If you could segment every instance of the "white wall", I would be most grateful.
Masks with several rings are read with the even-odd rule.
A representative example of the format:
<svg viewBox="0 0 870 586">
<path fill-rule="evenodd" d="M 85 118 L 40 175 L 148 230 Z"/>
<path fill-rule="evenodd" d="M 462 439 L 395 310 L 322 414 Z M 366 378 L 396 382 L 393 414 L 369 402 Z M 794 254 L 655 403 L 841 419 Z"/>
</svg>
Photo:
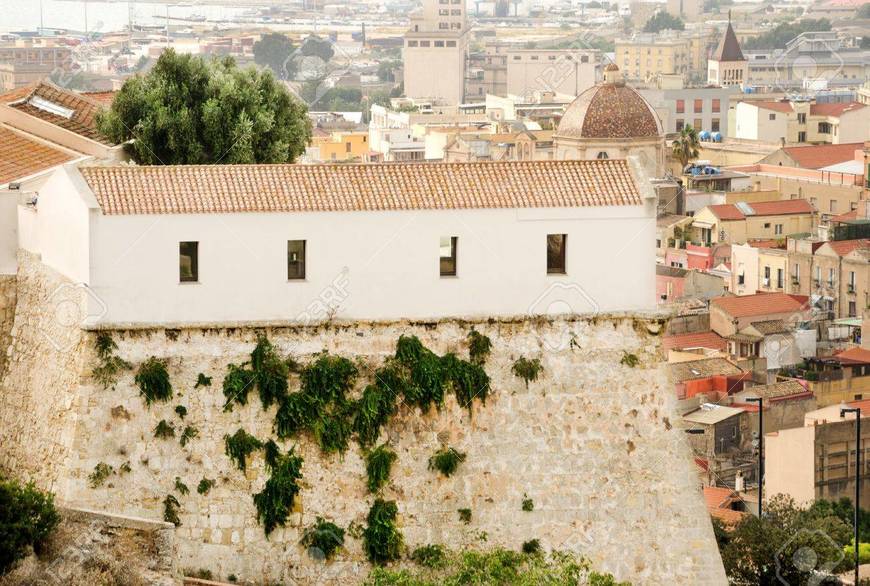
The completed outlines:
<svg viewBox="0 0 870 586">
<path fill-rule="evenodd" d="M 337 318 L 372 319 L 504 315 L 654 309 L 655 223 L 652 206 L 623 206 L 602 208 L 380 212 L 95 216 L 90 285 L 107 309 L 102 322 L 219 322 L 243 320 L 297 320 L 308 312 L 314 320 L 326 317 L 320 302 L 331 298 L 340 303 Z M 545 237 L 554 233 L 568 233 L 567 275 L 547 275 Z M 178 242 L 189 240 L 199 241 L 199 283 L 178 283 Z M 307 239 L 307 280 L 287 281 L 286 250 L 288 239 Z M 438 264 L 440 236 L 458 236 L 458 277 L 439 277 Z"/>
<path fill-rule="evenodd" d="M 0 191 L 0 275 L 16 274 L 17 268 L 17 243 L 18 239 L 17 214 L 18 191 Z"/>
</svg>

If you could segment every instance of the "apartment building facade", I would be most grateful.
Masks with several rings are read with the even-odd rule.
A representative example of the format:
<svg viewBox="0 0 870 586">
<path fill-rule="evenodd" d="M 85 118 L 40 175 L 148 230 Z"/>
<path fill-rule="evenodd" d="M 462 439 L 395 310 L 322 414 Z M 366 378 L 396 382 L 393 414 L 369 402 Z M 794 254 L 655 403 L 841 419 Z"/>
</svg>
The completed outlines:
<svg viewBox="0 0 870 586">
<path fill-rule="evenodd" d="M 797 144 L 817 144 L 824 143 L 837 144 L 861 142 L 870 139 L 870 108 L 857 102 L 817 104 L 808 100 L 801 101 L 740 101 L 734 109 L 735 124 L 734 129 L 734 138 L 759 141 L 768 143 Z"/>
<path fill-rule="evenodd" d="M 405 33 L 403 53 L 404 85 L 405 95 L 412 98 L 423 98 L 440 99 L 449 104 L 463 103 L 465 97 L 466 69 L 470 29 L 467 23 L 466 6 L 463 0 L 424 0 L 422 9 L 411 15 L 409 30 Z"/>
</svg>

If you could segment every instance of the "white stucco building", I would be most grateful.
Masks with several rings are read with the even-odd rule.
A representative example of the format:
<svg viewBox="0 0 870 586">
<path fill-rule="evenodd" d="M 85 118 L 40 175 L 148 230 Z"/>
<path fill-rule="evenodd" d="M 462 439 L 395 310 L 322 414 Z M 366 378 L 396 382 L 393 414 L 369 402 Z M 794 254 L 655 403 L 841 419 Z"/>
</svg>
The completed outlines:
<svg viewBox="0 0 870 586">
<path fill-rule="evenodd" d="M 624 160 L 514 162 L 335 165 L 118 166 L 60 167 L 36 194 L 0 192 L 0 227 L 17 235 L 17 246 L 34 254 L 87 292 L 89 322 L 96 324 L 192 324 L 350 319 L 435 318 L 453 316 L 516 316 L 533 314 L 654 309 L 655 197 L 638 164 Z M 4 242 L 1 266 L 14 267 L 15 246 Z"/>
<path fill-rule="evenodd" d="M 464 0 L 424 0 L 421 9 L 410 16 L 410 28 L 405 34 L 403 51 L 404 85 L 405 95 L 412 98 L 429 98 L 442 100 L 449 104 L 458 104 L 464 101 L 466 66 L 470 32 L 466 16 L 466 6 Z"/>
</svg>

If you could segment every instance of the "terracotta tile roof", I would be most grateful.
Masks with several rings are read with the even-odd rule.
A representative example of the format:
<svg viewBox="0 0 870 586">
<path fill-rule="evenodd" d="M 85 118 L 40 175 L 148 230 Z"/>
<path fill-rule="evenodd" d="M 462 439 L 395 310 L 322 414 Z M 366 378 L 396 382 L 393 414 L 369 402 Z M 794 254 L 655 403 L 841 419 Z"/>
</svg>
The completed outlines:
<svg viewBox="0 0 870 586">
<path fill-rule="evenodd" d="M 830 241 L 826 243 L 837 255 L 841 257 L 845 256 L 859 248 L 870 248 L 870 239 L 856 239 L 852 240 Z"/>
<path fill-rule="evenodd" d="M 46 82 L 41 82 L 26 95 L 16 100 L 5 101 L 9 106 L 32 116 L 79 135 L 106 145 L 112 145 L 97 131 L 96 122 L 96 114 L 105 108 L 104 104 L 80 94 L 67 90 Z M 39 100 L 43 100 L 52 104 L 72 111 L 72 115 L 68 117 L 50 112 L 34 104 Z"/>
<path fill-rule="evenodd" d="M 818 169 L 854 159 L 855 151 L 863 148 L 863 143 L 847 143 L 845 144 L 833 144 L 787 147 L 781 149 L 800 167 L 810 169 Z"/>
<path fill-rule="evenodd" d="M 224 213 L 249 212 L 360 211 L 419 209 L 521 208 L 638 205 L 642 203 L 639 189 L 625 160 L 585 160 L 453 163 L 397 163 L 330 165 L 242 165 L 81 167 L 80 171 L 105 214 Z"/>
<path fill-rule="evenodd" d="M 791 199 L 789 200 L 777 200 L 773 201 L 744 203 L 742 204 L 745 208 L 753 210 L 755 213 L 749 215 L 760 216 L 766 216 L 800 214 L 812 213 L 815 211 L 813 207 L 807 200 L 799 199 Z M 736 204 L 718 204 L 708 206 L 712 213 L 721 220 L 741 220 L 746 218 L 748 214 L 744 214 Z"/>
<path fill-rule="evenodd" d="M 0 185 L 24 178 L 74 159 L 74 156 L 36 141 L 31 140 L 6 128 L 0 127 Z"/>
<path fill-rule="evenodd" d="M 669 336 L 665 336 L 662 340 L 662 346 L 665 351 L 672 350 L 677 350 L 689 348 L 706 348 L 718 350 L 724 350 L 727 345 L 726 340 L 714 332 L 707 332 L 689 333 Z"/>
<path fill-rule="evenodd" d="M 735 501 L 741 500 L 735 491 L 727 487 L 705 486 L 703 490 L 705 501 L 708 507 L 714 508 L 729 507 Z"/>
<path fill-rule="evenodd" d="M 114 99 L 118 92 L 116 91 L 88 91 L 84 92 L 79 92 L 84 96 L 92 100 L 99 102 L 108 106 L 114 101 Z"/>
<path fill-rule="evenodd" d="M 797 395 L 809 394 L 812 395 L 812 391 L 809 390 L 796 380 L 788 380 L 780 382 L 764 385 L 758 385 L 744 388 L 740 393 L 735 394 L 735 402 L 741 402 L 747 397 L 761 397 L 767 399 L 782 399 Z"/>
<path fill-rule="evenodd" d="M 865 107 L 864 104 L 857 102 L 850 102 L 846 103 L 815 103 L 810 105 L 810 115 L 816 115 L 838 117 L 844 114 L 844 113 L 854 111 Z"/>
<path fill-rule="evenodd" d="M 717 518 L 724 524 L 728 526 L 732 526 L 738 524 L 750 514 L 748 513 L 731 509 L 708 507 L 708 510 L 711 516 Z"/>
<path fill-rule="evenodd" d="M 859 364 L 870 364 L 870 351 L 860 347 L 855 347 L 832 356 L 834 360 L 842 364 L 856 365 Z"/>
<path fill-rule="evenodd" d="M 743 371 L 738 367 L 729 361 L 723 358 L 705 358 L 705 359 L 674 363 L 668 365 L 673 381 L 677 383 L 692 380 L 707 378 L 718 375 L 724 375 L 728 376 L 741 374 Z"/>
<path fill-rule="evenodd" d="M 29 84 L 0 94 L 0 102 L 5 104 L 25 98 L 36 88 L 38 84 Z"/>
<path fill-rule="evenodd" d="M 840 222 L 852 220 L 857 220 L 857 210 L 852 210 L 845 213 L 830 217 L 829 221 Z"/>
<path fill-rule="evenodd" d="M 783 240 L 769 239 L 756 239 L 754 240 L 749 240 L 745 243 L 754 248 L 775 249 L 785 249 L 787 245 Z"/>
<path fill-rule="evenodd" d="M 783 293 L 758 293 L 753 295 L 737 296 L 727 296 L 714 298 L 710 301 L 711 305 L 723 310 L 733 318 L 806 311 L 807 296 L 791 295 Z"/>
<path fill-rule="evenodd" d="M 776 320 L 766 320 L 751 322 L 751 326 L 761 334 L 764 335 L 783 333 L 790 331 L 791 329 L 781 318 Z"/>
</svg>

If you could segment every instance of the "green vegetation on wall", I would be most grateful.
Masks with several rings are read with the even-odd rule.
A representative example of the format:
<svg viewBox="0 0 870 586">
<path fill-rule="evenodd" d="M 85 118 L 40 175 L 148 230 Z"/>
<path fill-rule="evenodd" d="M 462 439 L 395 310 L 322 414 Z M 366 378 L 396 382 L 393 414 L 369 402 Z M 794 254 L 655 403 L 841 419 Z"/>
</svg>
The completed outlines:
<svg viewBox="0 0 870 586">
<path fill-rule="evenodd" d="M 391 469 L 393 464 L 397 458 L 395 452 L 391 450 L 387 444 L 382 444 L 369 452 L 365 455 L 367 478 L 367 484 L 369 492 L 376 493 L 385 486 L 389 478 Z"/>
<path fill-rule="evenodd" d="M 145 400 L 148 406 L 157 401 L 165 402 L 172 398 L 173 392 L 166 366 L 166 361 L 158 359 L 152 356 L 141 364 L 135 376 L 135 381 L 140 390 L 140 394 Z"/>
<path fill-rule="evenodd" d="M 17 561 L 25 557 L 31 548 L 38 554 L 42 552 L 45 542 L 60 522 L 60 516 L 55 508 L 53 494 L 38 490 L 33 484 L 23 485 L 16 481 L 0 477 L 0 575 L 10 570 Z"/>
<path fill-rule="evenodd" d="M 385 501 L 379 498 L 374 501 L 367 518 L 367 525 L 363 534 L 365 552 L 370 562 L 380 565 L 399 559 L 403 543 L 403 538 L 397 527 L 396 520 L 398 509 L 395 501 Z"/>
<path fill-rule="evenodd" d="M 260 440 L 244 431 L 244 429 L 240 428 L 232 435 L 224 435 L 225 449 L 225 453 L 236 465 L 242 471 L 246 470 L 248 456 L 255 451 L 262 448 L 263 444 Z"/>
<path fill-rule="evenodd" d="M 261 492 L 254 495 L 253 499 L 257 512 L 257 519 L 263 526 L 267 536 L 278 526 L 284 526 L 293 507 L 300 488 L 298 482 L 302 477 L 302 470 L 303 459 L 295 454 L 292 448 L 285 454 L 281 454 L 273 442 L 267 452 L 266 463 L 271 475 Z"/>
</svg>

